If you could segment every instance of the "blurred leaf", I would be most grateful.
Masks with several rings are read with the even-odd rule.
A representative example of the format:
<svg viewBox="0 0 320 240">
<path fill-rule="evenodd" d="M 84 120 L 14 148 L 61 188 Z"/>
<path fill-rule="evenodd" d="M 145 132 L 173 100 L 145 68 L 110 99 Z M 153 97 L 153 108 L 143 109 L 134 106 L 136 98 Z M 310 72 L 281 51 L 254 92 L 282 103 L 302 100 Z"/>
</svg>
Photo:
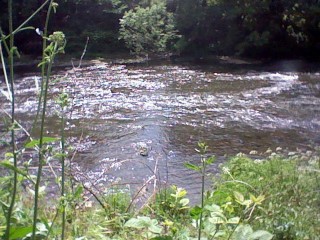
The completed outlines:
<svg viewBox="0 0 320 240">
<path fill-rule="evenodd" d="M 20 239 L 24 237 L 30 233 L 32 232 L 32 226 L 28 227 L 11 227 L 11 229 L 9 239 L 11 240 Z"/>
<path fill-rule="evenodd" d="M 216 157 L 212 156 L 210 157 L 207 159 L 206 159 L 205 163 L 208 165 L 212 164 L 215 160 L 215 158 Z"/>
<path fill-rule="evenodd" d="M 256 231 L 250 236 L 250 239 L 255 240 L 271 240 L 273 237 L 274 236 L 270 233 L 266 231 L 260 230 Z"/>
<path fill-rule="evenodd" d="M 5 160 L 5 161 L 0 162 L 0 166 L 2 166 L 6 168 L 14 171 L 18 173 L 19 174 L 24 175 L 22 176 L 28 177 L 28 174 L 24 171 L 16 167 L 9 161 Z"/>
<path fill-rule="evenodd" d="M 190 211 L 190 215 L 192 218 L 197 220 L 198 219 L 199 219 L 202 212 L 202 208 L 198 206 L 193 207 Z"/>
<path fill-rule="evenodd" d="M 250 236 L 253 232 L 252 228 L 250 227 L 252 226 L 246 225 L 239 225 L 234 232 L 231 239 L 234 240 L 249 240 L 250 238 Z"/>
<path fill-rule="evenodd" d="M 240 193 L 236 191 L 234 191 L 234 194 L 236 202 L 239 202 L 237 203 L 242 204 L 244 201 L 245 200 L 243 195 Z"/>
<path fill-rule="evenodd" d="M 156 237 L 150 239 L 152 240 L 172 240 L 174 239 L 170 236 L 158 236 Z"/>
<path fill-rule="evenodd" d="M 200 167 L 190 163 L 186 163 L 184 164 L 186 168 L 196 171 L 200 171 L 202 169 Z"/>
<path fill-rule="evenodd" d="M 24 146 L 27 148 L 32 148 L 39 145 L 40 144 L 40 140 L 39 139 L 35 139 L 31 141 Z M 55 142 L 59 141 L 59 139 L 58 138 L 48 137 L 43 137 L 42 142 L 43 144 Z"/>
<path fill-rule="evenodd" d="M 189 203 L 190 202 L 189 199 L 185 198 L 182 199 L 178 202 L 183 206 L 187 206 Z"/>
<path fill-rule="evenodd" d="M 239 224 L 240 220 L 240 218 L 238 217 L 234 217 L 227 220 L 228 225 L 229 224 Z"/>
</svg>

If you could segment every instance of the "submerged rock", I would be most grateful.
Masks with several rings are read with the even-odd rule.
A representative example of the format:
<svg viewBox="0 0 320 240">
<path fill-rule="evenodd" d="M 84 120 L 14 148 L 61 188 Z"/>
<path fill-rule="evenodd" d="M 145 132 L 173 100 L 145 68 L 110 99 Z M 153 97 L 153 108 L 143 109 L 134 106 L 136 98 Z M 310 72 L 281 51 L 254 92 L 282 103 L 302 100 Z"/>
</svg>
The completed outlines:
<svg viewBox="0 0 320 240">
<path fill-rule="evenodd" d="M 138 153 L 142 156 L 147 156 L 149 155 L 150 147 L 146 144 L 148 143 L 142 142 L 138 142 L 136 146 Z"/>
</svg>

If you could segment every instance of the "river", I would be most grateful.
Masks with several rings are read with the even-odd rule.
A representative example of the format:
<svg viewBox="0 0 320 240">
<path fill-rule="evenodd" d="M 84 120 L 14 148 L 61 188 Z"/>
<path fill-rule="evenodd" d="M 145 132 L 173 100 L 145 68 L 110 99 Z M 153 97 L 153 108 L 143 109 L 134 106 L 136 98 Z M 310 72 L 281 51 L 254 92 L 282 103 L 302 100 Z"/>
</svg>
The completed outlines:
<svg viewBox="0 0 320 240">
<path fill-rule="evenodd" d="M 249 154 L 252 150 L 256 151 L 254 158 L 263 156 L 266 150 L 281 147 L 284 153 L 300 150 L 310 150 L 320 142 L 320 65 L 298 61 L 283 61 L 261 64 L 249 64 L 245 62 L 232 62 L 222 59 L 212 64 L 191 64 L 186 62 L 174 63 L 168 61 L 154 62 L 147 64 L 127 64 L 100 62 L 74 70 L 69 68 L 57 71 L 51 84 L 46 133 L 50 136 L 58 136 L 61 112 L 54 99 L 62 90 L 69 94 L 70 104 L 65 113 L 68 119 L 66 129 L 69 143 L 78 151 L 73 160 L 77 169 L 97 184 L 105 186 L 115 182 L 123 183 L 135 189 L 156 174 L 159 184 L 170 183 L 186 188 L 193 197 L 199 192 L 200 178 L 198 174 L 183 167 L 185 162 L 199 163 L 200 157 L 195 150 L 198 141 L 205 141 L 209 146 L 209 153 L 215 155 L 217 159 L 216 163 L 208 169 L 210 173 L 218 173 L 219 165 L 229 157 L 240 152 Z M 30 127 L 36 110 L 37 83 L 37 73 L 29 72 L 19 75 L 16 82 L 17 94 L 17 117 L 26 128 Z M 0 98 L 3 110 L 10 111 L 10 105 L 2 94 Z M 3 81 L 0 88 L 6 90 Z M 2 110 L 0 116 L 5 116 Z"/>
</svg>

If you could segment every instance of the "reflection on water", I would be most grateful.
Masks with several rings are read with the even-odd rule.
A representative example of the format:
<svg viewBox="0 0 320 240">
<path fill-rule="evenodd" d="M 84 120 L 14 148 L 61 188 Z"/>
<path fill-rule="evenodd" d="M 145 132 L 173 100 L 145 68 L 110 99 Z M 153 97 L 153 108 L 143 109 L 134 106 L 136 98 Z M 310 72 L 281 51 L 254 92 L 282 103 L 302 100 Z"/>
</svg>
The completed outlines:
<svg viewBox="0 0 320 240">
<path fill-rule="evenodd" d="M 241 152 L 248 153 L 252 150 L 263 152 L 270 148 L 281 147 L 290 151 L 299 148 L 306 149 L 317 140 L 320 132 L 320 97 L 320 73 L 316 71 L 309 73 L 290 71 L 295 66 L 291 65 L 281 71 L 274 70 L 272 66 L 251 68 L 234 68 L 230 65 L 204 66 L 177 65 L 166 63 L 155 65 L 140 65 L 130 66 L 101 63 L 75 71 L 71 70 L 58 73 L 55 77 L 59 82 L 52 84 L 48 111 L 50 123 L 47 128 L 48 133 L 56 135 L 59 116 L 57 107 L 53 99 L 63 89 L 69 93 L 71 105 L 67 111 L 69 120 L 67 127 L 70 142 L 74 142 L 84 133 L 81 144 L 74 143 L 80 152 L 75 159 L 81 171 L 98 175 L 106 165 L 113 163 L 116 170 L 104 173 L 104 181 L 119 178 L 126 182 L 138 183 L 152 175 L 156 165 L 159 178 L 186 188 L 192 193 L 198 193 L 200 179 L 196 173 L 192 173 L 183 166 L 185 161 L 197 162 L 199 158 L 194 151 L 198 140 L 205 140 L 210 147 L 210 151 L 218 157 L 218 162 L 224 161 L 224 155 L 232 155 Z M 17 111 L 20 118 L 27 124 L 35 112 L 36 106 L 36 82 L 33 74 L 29 74 L 17 81 Z M 2 96 L 3 108 L 9 110 L 9 105 Z M 217 172 L 217 164 L 209 170 Z M 141 154 L 141 147 L 146 152 Z"/>
</svg>

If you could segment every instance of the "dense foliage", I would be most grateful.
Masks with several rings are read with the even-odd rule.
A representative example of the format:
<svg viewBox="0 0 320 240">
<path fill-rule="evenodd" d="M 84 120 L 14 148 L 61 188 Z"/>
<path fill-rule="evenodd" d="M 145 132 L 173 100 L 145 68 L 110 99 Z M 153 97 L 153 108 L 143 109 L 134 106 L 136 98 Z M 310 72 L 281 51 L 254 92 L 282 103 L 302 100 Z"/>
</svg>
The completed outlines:
<svg viewBox="0 0 320 240">
<path fill-rule="evenodd" d="M 274 234 L 274 239 L 320 239 L 319 234 L 320 229 L 319 190 L 319 172 L 318 170 L 320 161 L 318 156 L 312 156 L 311 152 L 301 155 L 294 153 L 290 153 L 290 157 L 286 158 L 275 152 L 271 153 L 269 158 L 261 160 L 253 160 L 242 154 L 235 157 L 222 169 L 224 173 L 216 186 L 216 190 L 213 194 L 211 200 L 216 203 L 225 207 L 229 217 L 238 216 L 242 213 L 242 208 L 233 204 L 238 203 L 243 206 L 247 205 L 246 198 L 253 200 L 255 196 L 260 195 L 262 202 L 256 205 L 256 212 L 247 211 L 242 217 L 250 221 L 253 227 L 266 229 Z M 231 193 L 235 195 L 230 199 Z"/>
<path fill-rule="evenodd" d="M 130 196 L 126 189 L 110 189 L 95 194 L 101 201 L 102 205 L 95 201 L 88 200 L 85 189 L 80 185 L 75 185 L 73 192 L 65 196 L 65 204 L 67 217 L 66 230 L 66 239 L 198 239 L 199 219 L 201 212 L 203 221 L 201 232 L 201 239 L 210 239 L 221 240 L 232 239 L 281 240 L 285 239 L 296 240 L 304 239 L 319 240 L 320 223 L 319 198 L 319 158 L 316 153 L 291 153 L 288 157 L 269 151 L 270 156 L 261 160 L 254 160 L 243 154 L 238 154 L 221 167 L 221 174 L 219 178 L 213 181 L 213 188 L 204 193 L 204 206 L 190 206 L 186 189 L 173 186 L 167 189 L 162 189 L 139 209 L 132 207 Z M 46 190 L 43 190 L 40 200 L 38 231 L 38 239 L 55 239 L 60 235 L 61 222 L 57 216 L 61 214 L 62 205 L 52 200 L 49 205 L 45 203 Z M 32 204 L 33 192 L 29 189 L 25 190 L 19 187 L 18 198 L 12 217 L 14 219 L 12 239 L 20 239 L 30 232 L 30 221 L 32 221 Z M 1 203 L 5 208 L 8 197 L 9 176 L 2 176 L 0 180 Z M 0 216 L 0 237 L 4 230 L 5 217 L 1 211 Z M 19 182 L 23 182 L 27 176 L 20 175 Z"/>
<path fill-rule="evenodd" d="M 166 51 L 171 41 L 178 37 L 177 36 L 174 26 L 173 17 L 172 13 L 168 13 L 164 4 L 155 4 L 150 7 L 144 8 L 138 7 L 125 13 L 123 17 L 120 21 L 121 28 L 120 29 L 120 37 L 124 40 L 126 44 L 134 53 L 139 54 L 145 54 L 149 52 L 158 53 L 162 53 Z"/>
<path fill-rule="evenodd" d="M 53 27 L 64 31 L 68 40 L 67 50 L 81 52 L 88 36 L 90 39 L 88 49 L 90 53 L 99 52 L 124 51 L 126 46 L 133 51 L 133 45 L 145 45 L 146 40 L 149 46 L 155 31 L 145 26 L 154 23 L 155 19 L 146 18 L 144 21 L 131 19 L 130 22 L 136 27 L 129 31 L 135 35 L 146 33 L 145 38 L 138 39 L 133 38 L 131 42 L 125 39 L 119 23 L 126 21 L 133 12 L 144 12 L 145 16 L 151 15 L 157 5 L 166 4 L 166 13 L 170 20 L 168 24 L 163 26 L 173 29 L 177 29 L 181 38 L 176 41 L 169 41 L 168 49 L 178 54 L 183 53 L 190 53 L 200 57 L 206 54 L 237 55 L 255 57 L 318 57 L 320 50 L 318 39 L 320 38 L 320 3 L 316 0 L 209 0 L 136 0 L 132 1 L 126 0 L 67 0 L 63 1 L 57 1 L 60 6 L 57 19 L 52 22 Z M 18 25 L 24 19 L 43 2 L 38 0 L 24 1 L 15 1 L 14 25 Z M 16 41 L 22 45 L 20 50 L 25 53 L 39 53 L 40 38 L 30 31 L 16 36 Z M 44 10 L 29 23 L 35 27 L 41 27 L 45 14 Z M 0 21 L 4 22 L 8 15 L 4 12 L 6 8 L 0 8 Z M 158 45 L 160 38 L 154 37 L 152 45 Z M 0 0 L 0 6 L 5 5 L 6 0 Z M 2 24 L 2 28 L 6 31 L 7 27 Z M 118 41 L 121 34 L 123 41 Z M 175 21 L 170 21 L 172 15 Z M 160 45 L 164 45 L 163 41 Z"/>
</svg>

